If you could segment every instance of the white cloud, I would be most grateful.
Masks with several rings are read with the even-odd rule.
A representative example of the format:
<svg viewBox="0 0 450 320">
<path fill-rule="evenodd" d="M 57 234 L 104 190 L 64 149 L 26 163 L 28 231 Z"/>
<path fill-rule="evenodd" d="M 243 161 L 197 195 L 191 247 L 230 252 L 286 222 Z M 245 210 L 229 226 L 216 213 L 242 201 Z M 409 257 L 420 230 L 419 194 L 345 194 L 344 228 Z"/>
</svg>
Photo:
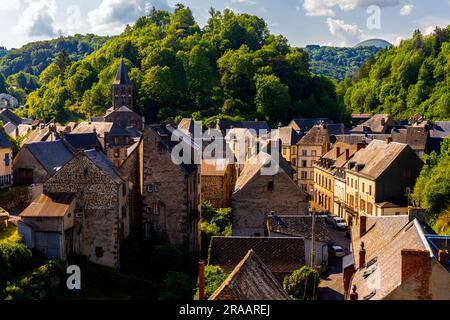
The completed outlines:
<svg viewBox="0 0 450 320">
<path fill-rule="evenodd" d="M 153 5 L 156 9 L 171 9 L 166 0 L 156 0 L 152 1 L 142 0 L 102 0 L 98 8 L 93 10 L 88 13 L 88 21 L 93 31 L 103 33 L 113 33 L 120 32 L 126 24 L 132 24 L 138 17 L 145 15 Z"/>
<path fill-rule="evenodd" d="M 19 32 L 23 33 L 30 37 L 55 36 L 62 33 L 56 28 L 55 21 L 56 6 L 54 0 L 28 0 L 26 2 L 27 6 L 17 24 L 15 28 Z"/>
<path fill-rule="evenodd" d="M 351 11 L 357 8 L 366 8 L 372 5 L 376 5 L 380 7 L 394 7 L 400 5 L 400 0 L 303 0 L 303 7 L 306 11 L 306 15 L 311 16 L 335 16 L 336 12 L 334 10 L 338 8 L 343 11 Z"/>
<path fill-rule="evenodd" d="M 344 20 L 335 19 L 328 17 L 326 22 L 329 28 L 330 33 L 338 38 L 341 42 L 337 45 L 344 46 L 351 46 L 356 44 L 361 41 L 362 36 L 362 32 L 356 24 L 346 24 Z"/>
<path fill-rule="evenodd" d="M 410 15 L 413 11 L 415 8 L 415 6 L 411 4 L 404 4 L 400 11 L 400 15 L 407 16 L 405 15 Z"/>
<path fill-rule="evenodd" d="M 0 0 L 0 8 L 5 11 L 16 10 L 20 9 L 21 5 L 21 1 L 19 0 Z"/>
</svg>

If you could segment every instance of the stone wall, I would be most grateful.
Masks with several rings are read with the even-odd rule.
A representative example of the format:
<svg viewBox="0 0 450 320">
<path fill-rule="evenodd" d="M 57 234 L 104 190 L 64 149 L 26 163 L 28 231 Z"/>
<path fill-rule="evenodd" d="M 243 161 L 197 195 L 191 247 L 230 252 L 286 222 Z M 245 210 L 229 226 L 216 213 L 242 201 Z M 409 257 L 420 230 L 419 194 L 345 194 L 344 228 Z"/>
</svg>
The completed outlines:
<svg viewBox="0 0 450 320">
<path fill-rule="evenodd" d="M 21 212 L 30 204 L 31 200 L 27 187 L 15 187 L 8 190 L 3 190 L 0 194 L 0 208 L 4 209 L 9 213 L 13 214 L 17 214 Z"/>
</svg>

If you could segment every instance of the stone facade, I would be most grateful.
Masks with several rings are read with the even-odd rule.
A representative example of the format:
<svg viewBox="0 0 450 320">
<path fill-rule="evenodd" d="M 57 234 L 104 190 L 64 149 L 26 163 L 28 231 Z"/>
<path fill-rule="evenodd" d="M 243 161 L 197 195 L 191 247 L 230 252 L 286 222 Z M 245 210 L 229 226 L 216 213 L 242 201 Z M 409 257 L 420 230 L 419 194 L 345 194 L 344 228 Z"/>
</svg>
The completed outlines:
<svg viewBox="0 0 450 320">
<path fill-rule="evenodd" d="M 205 170 L 205 166 L 211 166 L 202 162 L 201 189 L 202 199 L 210 201 L 215 208 L 227 208 L 231 207 L 231 198 L 233 190 L 234 185 L 236 181 L 236 166 L 233 164 L 228 164 L 224 170 L 213 170 L 214 172 L 210 170 Z M 214 167 L 214 164 L 210 165 Z"/>
<path fill-rule="evenodd" d="M 142 149 L 141 187 L 143 212 L 142 220 L 145 238 L 152 238 L 162 243 L 167 243 L 171 245 L 188 249 L 193 252 L 198 252 L 200 247 L 200 173 L 197 165 L 176 165 L 171 158 L 170 134 L 164 125 L 156 125 L 144 130 Z"/>
<path fill-rule="evenodd" d="M 114 268 L 120 268 L 120 242 L 129 235 L 129 224 L 128 185 L 119 177 L 113 177 L 97 165 L 83 153 L 79 153 L 44 184 L 44 193 L 56 193 L 63 192 L 76 194 L 75 215 L 75 225 L 73 231 L 73 249 L 75 253 L 86 256 L 92 262 Z"/>
</svg>

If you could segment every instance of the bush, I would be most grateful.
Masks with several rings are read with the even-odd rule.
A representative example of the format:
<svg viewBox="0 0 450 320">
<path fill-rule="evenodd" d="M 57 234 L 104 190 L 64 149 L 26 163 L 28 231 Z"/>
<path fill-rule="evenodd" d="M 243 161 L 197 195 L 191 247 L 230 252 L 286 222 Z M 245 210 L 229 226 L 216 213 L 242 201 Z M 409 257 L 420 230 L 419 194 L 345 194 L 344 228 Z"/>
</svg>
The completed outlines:
<svg viewBox="0 0 450 320">
<path fill-rule="evenodd" d="M 169 272 L 163 281 L 162 286 L 160 297 L 161 300 L 190 300 L 192 297 L 192 286 L 187 275 L 183 273 L 175 272 Z"/>
<path fill-rule="evenodd" d="M 170 271 L 180 271 L 184 269 L 184 262 L 183 255 L 181 251 L 175 247 L 168 245 L 160 245 L 155 247 L 152 256 L 152 262 L 151 262 L 153 270 L 160 274 L 165 274 Z"/>
<path fill-rule="evenodd" d="M 0 289 L 3 288 L 7 281 L 14 277 L 21 275 L 29 269 L 31 265 L 32 257 L 31 251 L 23 244 L 14 242 L 2 242 L 0 245 Z"/>
<path fill-rule="evenodd" d="M 218 266 L 210 265 L 206 265 L 205 268 L 205 299 L 207 299 L 220 287 L 223 282 L 227 279 L 228 275 L 225 271 Z M 199 292 L 197 287 L 197 290 L 194 299 L 198 301 L 198 296 Z"/>
<path fill-rule="evenodd" d="M 320 276 L 317 270 L 312 269 L 305 266 L 303 267 L 295 271 L 289 276 L 287 276 L 284 280 L 283 286 L 286 291 L 293 299 L 300 300 L 315 300 L 318 287 L 320 280 Z"/>
</svg>

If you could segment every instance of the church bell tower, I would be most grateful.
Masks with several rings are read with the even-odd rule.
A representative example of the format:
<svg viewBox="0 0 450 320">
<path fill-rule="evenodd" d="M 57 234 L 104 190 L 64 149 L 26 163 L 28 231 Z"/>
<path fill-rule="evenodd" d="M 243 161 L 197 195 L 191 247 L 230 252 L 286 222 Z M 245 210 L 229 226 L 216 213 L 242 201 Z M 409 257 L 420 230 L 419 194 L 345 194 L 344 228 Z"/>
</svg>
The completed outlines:
<svg viewBox="0 0 450 320">
<path fill-rule="evenodd" d="M 124 106 L 133 111 L 133 87 L 128 75 L 128 72 L 123 59 L 122 59 L 117 72 L 116 77 L 113 83 L 112 90 L 112 102 L 113 110 L 116 110 Z"/>
</svg>

